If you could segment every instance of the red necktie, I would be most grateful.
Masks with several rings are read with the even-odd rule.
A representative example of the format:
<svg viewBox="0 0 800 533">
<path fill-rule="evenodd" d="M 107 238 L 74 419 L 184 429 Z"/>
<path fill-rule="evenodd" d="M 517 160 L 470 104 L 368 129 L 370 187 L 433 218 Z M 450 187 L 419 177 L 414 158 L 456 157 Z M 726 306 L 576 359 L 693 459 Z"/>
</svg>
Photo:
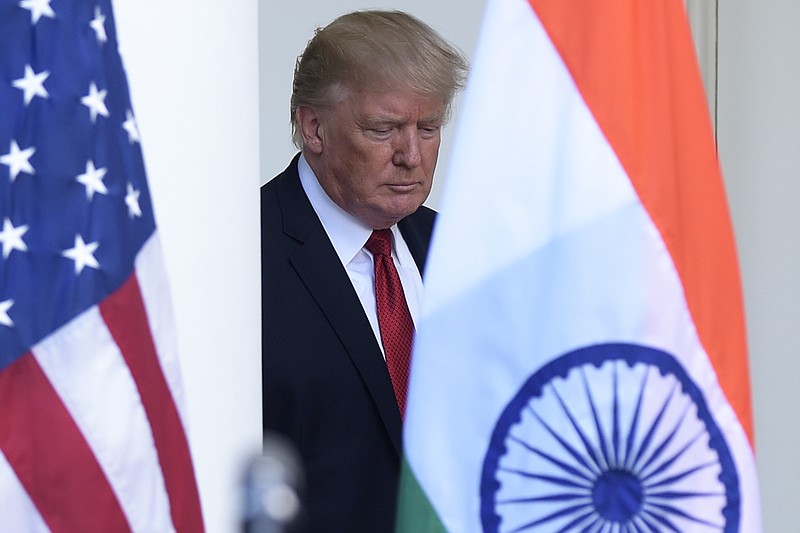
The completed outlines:
<svg viewBox="0 0 800 533">
<path fill-rule="evenodd" d="M 391 255 L 392 234 L 390 229 L 374 230 L 364 247 L 374 255 L 375 289 L 378 321 L 388 369 L 401 415 L 404 416 L 406 395 L 408 384 L 414 326 L 404 294 L 402 285 Z"/>
</svg>

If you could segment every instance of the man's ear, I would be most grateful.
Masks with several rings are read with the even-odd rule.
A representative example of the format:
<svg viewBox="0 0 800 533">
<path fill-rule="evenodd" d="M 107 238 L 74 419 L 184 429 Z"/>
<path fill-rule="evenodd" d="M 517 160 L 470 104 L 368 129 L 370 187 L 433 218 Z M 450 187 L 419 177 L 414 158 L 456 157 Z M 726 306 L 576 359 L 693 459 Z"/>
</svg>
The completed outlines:
<svg viewBox="0 0 800 533">
<path fill-rule="evenodd" d="M 322 126 L 320 114 L 314 109 L 308 106 L 299 106 L 296 111 L 297 122 L 303 139 L 304 147 L 315 154 L 321 154 L 323 149 L 323 138 L 321 130 Z"/>
</svg>

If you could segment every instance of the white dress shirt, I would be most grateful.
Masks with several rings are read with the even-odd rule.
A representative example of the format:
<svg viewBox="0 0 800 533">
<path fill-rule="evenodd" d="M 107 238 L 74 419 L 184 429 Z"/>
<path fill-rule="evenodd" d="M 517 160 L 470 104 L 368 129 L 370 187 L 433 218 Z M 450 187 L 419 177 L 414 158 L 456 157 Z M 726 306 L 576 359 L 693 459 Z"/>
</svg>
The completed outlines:
<svg viewBox="0 0 800 533">
<path fill-rule="evenodd" d="M 368 227 L 334 203 L 321 186 L 305 158 L 301 156 L 298 163 L 298 169 L 301 183 L 354 287 L 369 320 L 378 343 L 383 351 L 377 314 L 374 284 L 374 270 L 372 254 L 363 248 L 373 229 Z M 391 229 L 393 236 L 392 258 L 398 271 L 412 318 L 416 325 L 420 310 L 423 286 L 419 270 L 397 226 L 393 225 Z"/>
</svg>

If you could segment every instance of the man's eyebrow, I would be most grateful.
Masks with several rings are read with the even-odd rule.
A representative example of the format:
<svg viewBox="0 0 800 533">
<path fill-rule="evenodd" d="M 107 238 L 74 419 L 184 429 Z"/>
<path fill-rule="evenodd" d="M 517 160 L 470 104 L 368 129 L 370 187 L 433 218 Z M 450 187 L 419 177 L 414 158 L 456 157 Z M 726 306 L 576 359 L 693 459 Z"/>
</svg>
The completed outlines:
<svg viewBox="0 0 800 533">
<path fill-rule="evenodd" d="M 403 123 L 408 120 L 406 117 L 383 115 L 364 116 L 364 122 L 371 123 Z M 437 113 L 432 115 L 420 117 L 417 122 L 424 123 L 431 123 L 442 122 L 444 119 L 444 115 L 440 113 Z"/>
<path fill-rule="evenodd" d="M 409 118 L 409 117 L 398 115 L 377 114 L 373 115 L 364 115 L 355 121 L 363 127 L 378 125 L 395 125 L 405 123 Z M 437 112 L 437 113 L 427 116 L 423 116 L 418 119 L 416 123 L 427 124 L 440 124 L 444 122 L 444 113 Z"/>
<path fill-rule="evenodd" d="M 396 116 L 382 115 L 369 115 L 364 117 L 363 121 L 367 123 L 401 123 L 405 121 L 405 119 L 401 117 Z"/>
<path fill-rule="evenodd" d="M 444 121 L 444 114 L 442 113 L 436 113 L 436 114 L 426 117 L 421 117 L 421 118 L 419 122 L 428 123 L 440 123 Z"/>
</svg>

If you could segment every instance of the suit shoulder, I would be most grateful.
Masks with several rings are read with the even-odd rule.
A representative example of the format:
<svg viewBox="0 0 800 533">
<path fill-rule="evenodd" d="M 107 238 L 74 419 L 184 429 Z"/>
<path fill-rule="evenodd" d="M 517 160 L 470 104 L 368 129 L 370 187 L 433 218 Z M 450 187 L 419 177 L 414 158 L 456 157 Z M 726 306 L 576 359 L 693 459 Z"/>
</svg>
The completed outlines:
<svg viewBox="0 0 800 533">
<path fill-rule="evenodd" d="M 409 223 L 410 223 L 416 226 L 424 233 L 431 235 L 435 221 L 438 214 L 435 210 L 423 205 L 413 214 L 408 217 Z"/>
<path fill-rule="evenodd" d="M 260 188 L 262 199 L 265 195 L 274 194 L 275 190 L 282 186 L 282 183 L 295 179 L 299 179 L 297 163 L 301 154 L 298 153 L 284 170 L 270 180 L 263 184 Z"/>
</svg>

